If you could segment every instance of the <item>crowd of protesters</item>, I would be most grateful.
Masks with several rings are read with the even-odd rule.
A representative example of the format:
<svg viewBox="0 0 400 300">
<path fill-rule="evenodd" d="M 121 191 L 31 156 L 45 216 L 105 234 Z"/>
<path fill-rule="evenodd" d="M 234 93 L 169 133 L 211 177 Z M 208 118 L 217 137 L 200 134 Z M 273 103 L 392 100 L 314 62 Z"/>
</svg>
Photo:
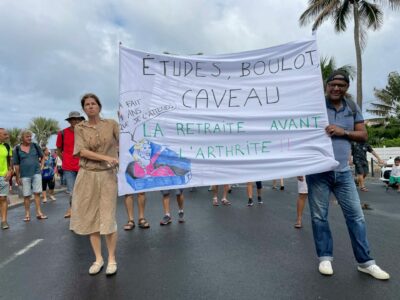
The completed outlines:
<svg viewBox="0 0 400 300">
<path fill-rule="evenodd" d="M 57 140 L 57 158 L 52 157 L 48 148 L 41 148 L 32 141 L 32 132 L 25 130 L 21 132 L 21 143 L 12 150 L 6 143 L 8 136 L 5 129 L 0 128 L 0 202 L 2 222 L 2 229 L 10 228 L 7 222 L 7 197 L 9 190 L 9 179 L 15 171 L 16 181 L 21 187 L 24 199 L 25 215 L 23 221 L 31 222 L 30 208 L 31 196 L 34 196 L 36 219 L 41 220 L 47 219 L 41 208 L 41 194 L 45 203 L 49 199 L 56 201 L 54 193 L 55 169 L 60 171 L 70 197 L 70 208 L 63 217 L 70 218 L 70 229 L 78 235 L 88 235 L 95 258 L 89 269 L 89 274 L 96 275 L 102 270 L 104 263 L 101 244 L 104 235 L 108 252 L 106 274 L 113 275 L 117 272 L 116 250 L 117 244 L 117 231 L 116 212 L 119 124 L 113 120 L 100 118 L 102 106 L 100 99 L 94 94 L 85 94 L 81 100 L 81 107 L 87 118 L 75 111 L 71 112 L 66 120 L 71 125 L 58 133 Z M 294 228 L 301 228 L 303 210 L 308 197 L 315 247 L 319 261 L 318 270 L 322 275 L 333 275 L 333 243 L 328 221 L 329 195 L 334 194 L 344 214 L 355 258 L 358 264 L 358 270 L 381 280 L 389 279 L 390 275 L 378 267 L 371 256 L 366 233 L 365 222 L 356 186 L 348 162 L 351 152 L 351 142 L 366 143 L 367 135 L 362 114 L 358 106 L 345 97 L 349 84 L 349 77 L 344 71 L 335 71 L 328 77 L 326 89 L 326 101 L 329 123 L 325 130 L 332 140 L 335 159 L 340 163 L 335 170 L 298 177 L 298 187 L 297 216 Z M 164 215 L 159 224 L 165 226 L 172 222 L 170 207 L 170 195 L 175 194 L 179 208 L 178 215 L 178 223 L 184 223 L 184 189 L 161 191 Z M 367 191 L 364 182 L 366 168 L 361 163 L 359 152 L 366 151 L 374 152 L 369 148 L 357 149 L 358 145 L 352 145 L 361 191 Z M 134 218 L 134 195 L 125 195 L 125 203 L 128 219 L 125 230 L 132 230 L 136 225 Z M 146 197 L 144 193 L 137 194 L 139 215 L 138 222 L 139 228 L 148 229 L 150 225 L 144 215 Z M 224 185 L 221 199 L 219 203 L 218 186 L 213 186 L 212 206 L 230 205 L 228 198 L 230 186 Z M 253 182 L 247 183 L 248 207 L 253 206 Z M 262 183 L 257 181 L 257 204 L 262 205 Z M 280 190 L 284 190 L 284 181 L 280 178 Z M 56 167 L 60 165 L 56 160 L 62 161 L 61 169 Z M 272 188 L 277 189 L 275 180 Z M 379 156 L 375 155 L 381 163 Z"/>
</svg>

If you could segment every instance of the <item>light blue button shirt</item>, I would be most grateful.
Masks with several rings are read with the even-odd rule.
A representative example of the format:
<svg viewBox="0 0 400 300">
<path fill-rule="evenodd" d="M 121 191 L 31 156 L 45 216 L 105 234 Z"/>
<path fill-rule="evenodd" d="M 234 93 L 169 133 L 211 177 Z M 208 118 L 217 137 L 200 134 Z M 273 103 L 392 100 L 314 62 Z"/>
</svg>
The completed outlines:
<svg viewBox="0 0 400 300">
<path fill-rule="evenodd" d="M 363 119 L 362 113 L 358 105 L 356 103 L 356 112 L 354 116 L 351 109 L 347 104 L 345 100 L 342 100 L 342 107 L 337 111 L 328 99 L 326 103 L 329 122 L 330 125 L 335 125 L 344 129 L 348 131 L 353 131 L 355 123 L 360 123 L 364 122 L 364 117 Z M 349 166 L 348 161 L 350 156 L 351 150 L 351 143 L 347 138 L 343 137 L 332 136 L 332 141 L 335 160 L 339 161 L 339 166 L 333 171 L 341 172 L 349 170 Z"/>
</svg>

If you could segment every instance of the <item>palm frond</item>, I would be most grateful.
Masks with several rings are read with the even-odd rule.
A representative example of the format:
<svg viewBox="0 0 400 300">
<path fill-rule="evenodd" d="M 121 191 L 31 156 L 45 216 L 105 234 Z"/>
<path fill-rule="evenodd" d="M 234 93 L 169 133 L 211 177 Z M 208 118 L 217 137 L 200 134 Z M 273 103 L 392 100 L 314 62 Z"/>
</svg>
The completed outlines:
<svg viewBox="0 0 400 300">
<path fill-rule="evenodd" d="M 9 135 L 9 144 L 13 147 L 18 144 L 19 140 L 19 136 L 22 130 L 22 129 L 14 127 L 14 128 L 7 129 L 7 131 Z"/>
<path fill-rule="evenodd" d="M 400 77 L 399 73 L 395 72 L 391 72 L 388 76 L 388 83 L 384 89 L 380 89 L 374 88 L 374 94 L 377 102 L 370 103 L 371 109 L 367 109 L 367 112 L 380 116 L 390 117 L 395 115 L 399 112 L 400 108 Z"/>
<path fill-rule="evenodd" d="M 374 96 L 381 102 L 390 105 L 392 105 L 393 99 L 394 98 L 392 93 L 389 91 L 385 89 L 378 90 L 380 89 L 374 89 Z"/>
<path fill-rule="evenodd" d="M 347 22 L 351 16 L 351 11 L 349 3 L 349 1 L 344 1 L 342 5 L 336 10 L 334 19 L 335 29 L 336 32 L 341 32 L 346 30 L 347 28 Z"/>
<path fill-rule="evenodd" d="M 390 111 L 394 109 L 391 105 L 384 104 L 378 103 L 370 103 L 370 104 L 373 108 L 385 111 Z"/>
<path fill-rule="evenodd" d="M 374 3 L 377 3 L 381 5 L 389 6 L 390 9 L 395 10 L 400 8 L 400 0 L 373 0 Z"/>
<path fill-rule="evenodd" d="M 334 57 L 321 57 L 320 62 L 322 77 L 324 82 L 326 81 L 328 77 L 336 68 L 336 63 Z"/>
<path fill-rule="evenodd" d="M 308 7 L 302 14 L 299 19 L 300 26 L 304 26 L 309 24 L 310 23 L 320 14 L 322 13 L 327 6 L 331 5 L 331 2 L 340 2 L 340 0 L 309 0 Z"/>
<path fill-rule="evenodd" d="M 330 0 L 326 0 L 324 1 L 328 3 L 326 5 L 324 8 L 317 17 L 314 22 L 313 25 L 312 29 L 315 30 L 320 26 L 321 26 L 324 21 L 330 17 L 334 17 L 337 9 L 340 5 L 340 1 L 338 0 L 334 0 L 328 1 Z"/>
<path fill-rule="evenodd" d="M 387 116 L 387 112 L 380 110 L 376 109 L 378 110 L 370 109 L 366 109 L 366 113 L 367 112 L 374 115 L 382 117 L 386 117 Z"/>
<path fill-rule="evenodd" d="M 58 121 L 50 118 L 49 119 L 42 117 L 38 117 L 33 119 L 32 120 L 29 128 L 35 135 L 35 139 L 39 145 L 44 146 L 46 146 L 48 141 L 51 135 L 55 134 L 60 130 L 59 128 Z"/>
<path fill-rule="evenodd" d="M 380 8 L 375 4 L 370 3 L 367 1 L 361 1 L 359 8 L 360 19 L 364 21 L 368 29 L 371 28 L 374 30 L 376 30 L 380 28 L 383 22 L 383 14 Z"/>
</svg>

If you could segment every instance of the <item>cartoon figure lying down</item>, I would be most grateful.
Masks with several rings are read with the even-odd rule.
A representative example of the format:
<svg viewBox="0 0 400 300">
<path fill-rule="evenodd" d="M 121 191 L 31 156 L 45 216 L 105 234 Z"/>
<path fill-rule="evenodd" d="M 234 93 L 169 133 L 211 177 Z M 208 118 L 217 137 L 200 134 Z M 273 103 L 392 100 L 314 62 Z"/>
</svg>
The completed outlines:
<svg viewBox="0 0 400 300">
<path fill-rule="evenodd" d="M 162 186 L 184 184 L 190 180 L 191 174 L 191 167 L 190 160 L 180 157 L 173 151 L 163 146 L 153 143 L 146 139 L 143 139 L 138 142 L 130 149 L 133 159 L 133 161 L 129 163 L 126 170 L 127 180 L 136 190 L 153 187 Z"/>
</svg>

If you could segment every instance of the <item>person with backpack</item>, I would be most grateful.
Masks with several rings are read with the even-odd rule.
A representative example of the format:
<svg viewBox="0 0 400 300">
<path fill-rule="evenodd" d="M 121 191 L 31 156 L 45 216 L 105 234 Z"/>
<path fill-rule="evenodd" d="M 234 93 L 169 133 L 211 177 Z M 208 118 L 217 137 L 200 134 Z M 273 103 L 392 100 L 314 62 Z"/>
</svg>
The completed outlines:
<svg viewBox="0 0 400 300">
<path fill-rule="evenodd" d="M 353 159 L 353 163 L 355 167 L 355 173 L 357 182 L 361 191 L 368 192 L 368 190 L 365 184 L 365 179 L 369 172 L 369 164 L 367 158 L 367 152 L 370 152 L 374 157 L 378 159 L 379 165 L 383 165 L 384 161 L 380 157 L 368 143 L 364 142 L 352 142 L 352 149 L 351 154 Z"/>
<path fill-rule="evenodd" d="M 80 113 L 76 111 L 69 112 L 69 117 L 65 119 L 70 125 L 70 126 L 58 132 L 56 144 L 58 157 L 62 160 L 62 169 L 63 173 L 62 175 L 67 187 L 67 192 L 70 196 L 70 204 L 68 209 L 63 218 L 71 218 L 71 206 L 74 186 L 75 182 L 79 169 L 79 157 L 73 155 L 74 148 L 75 136 L 74 132 L 75 126 L 85 119 Z"/>
<path fill-rule="evenodd" d="M 9 192 L 9 180 L 13 173 L 12 165 L 11 163 L 12 151 L 10 145 L 6 143 L 9 137 L 8 132 L 4 128 L 0 128 L 0 199 L 1 221 L 1 228 L 4 230 L 9 228 L 8 224 L 7 219 L 8 206 L 7 199 Z"/>
<path fill-rule="evenodd" d="M 40 195 L 42 191 L 42 179 L 40 165 L 43 156 L 43 152 L 37 144 L 32 142 L 32 132 L 29 130 L 22 130 L 20 137 L 21 137 L 21 144 L 16 146 L 13 152 L 13 159 L 16 175 L 16 179 L 19 185 L 22 185 L 22 191 L 24 199 L 25 215 L 24 221 L 28 223 L 31 219 L 30 214 L 30 200 L 33 192 L 36 208 L 36 218 L 39 220 L 47 219 L 47 216 L 42 213 L 40 202 Z"/>
<path fill-rule="evenodd" d="M 323 275 L 333 275 L 332 265 L 333 257 L 333 241 L 328 220 L 328 212 L 331 192 L 335 195 L 344 215 L 352 246 L 354 255 L 358 264 L 358 271 L 368 274 L 377 279 L 386 280 L 390 278 L 389 274 L 376 265 L 375 261 L 370 255 L 370 250 L 366 232 L 366 226 L 358 192 L 349 165 L 349 160 L 351 149 L 351 141 L 362 142 L 367 141 L 368 136 L 360 108 L 353 102 L 345 97 L 349 86 L 349 77 L 347 73 L 341 70 L 335 70 L 328 78 L 326 84 L 326 105 L 329 124 L 325 129 L 326 134 L 331 137 L 334 157 L 340 163 L 334 170 L 316 174 L 307 175 L 306 179 L 308 187 L 308 196 L 312 222 L 313 235 L 317 254 L 319 261 L 319 272 Z"/>
<path fill-rule="evenodd" d="M 55 181 L 55 172 L 54 172 L 56 165 L 55 159 L 51 154 L 48 148 L 46 146 L 43 150 L 44 155 L 42 160 L 41 163 L 42 185 L 42 191 L 43 203 L 47 203 L 47 194 L 46 192 L 48 186 L 49 190 L 49 198 L 54 201 L 57 199 L 54 195 Z"/>
</svg>

